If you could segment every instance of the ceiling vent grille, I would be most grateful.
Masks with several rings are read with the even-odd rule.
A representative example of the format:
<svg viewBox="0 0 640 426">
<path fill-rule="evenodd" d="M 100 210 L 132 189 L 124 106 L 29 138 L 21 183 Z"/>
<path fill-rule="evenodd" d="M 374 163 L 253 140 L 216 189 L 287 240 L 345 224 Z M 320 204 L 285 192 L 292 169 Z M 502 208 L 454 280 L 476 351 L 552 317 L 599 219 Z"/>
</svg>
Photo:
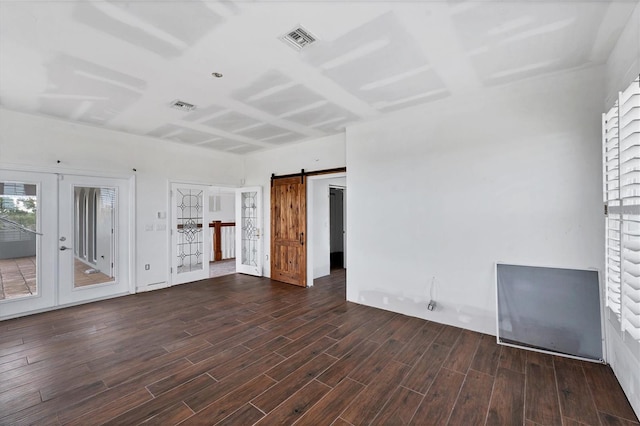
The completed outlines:
<svg viewBox="0 0 640 426">
<path fill-rule="evenodd" d="M 195 109 L 197 107 L 194 105 L 183 101 L 177 100 L 176 100 L 172 102 L 170 106 L 173 108 L 183 111 L 191 111 Z"/>
<path fill-rule="evenodd" d="M 282 40 L 295 49 L 299 51 L 315 42 L 318 39 L 307 30 L 300 26 L 298 26 L 291 30 L 281 37 Z"/>
</svg>

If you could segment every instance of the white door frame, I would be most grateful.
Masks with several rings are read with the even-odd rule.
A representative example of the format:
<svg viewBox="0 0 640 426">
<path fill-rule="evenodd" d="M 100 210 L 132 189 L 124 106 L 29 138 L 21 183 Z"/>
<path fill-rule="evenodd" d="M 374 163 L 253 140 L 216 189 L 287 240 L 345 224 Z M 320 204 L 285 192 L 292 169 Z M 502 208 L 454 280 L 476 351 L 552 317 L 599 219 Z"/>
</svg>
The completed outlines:
<svg viewBox="0 0 640 426">
<path fill-rule="evenodd" d="M 314 250 L 315 238 L 317 238 L 313 230 L 313 226 L 315 214 L 314 215 L 315 210 L 313 200 L 315 182 L 319 180 L 333 179 L 336 178 L 347 177 L 347 172 L 340 172 L 338 173 L 311 176 L 307 176 L 307 193 L 306 197 L 307 205 L 307 271 L 307 287 L 313 286 L 314 274 Z M 345 213 L 345 217 L 344 228 L 347 229 L 346 214 L 347 203 L 346 198 L 346 185 L 345 187 L 344 207 Z M 345 252 L 346 250 L 346 233 L 345 235 Z M 345 264 L 346 262 L 346 255 L 345 257 Z"/>
</svg>

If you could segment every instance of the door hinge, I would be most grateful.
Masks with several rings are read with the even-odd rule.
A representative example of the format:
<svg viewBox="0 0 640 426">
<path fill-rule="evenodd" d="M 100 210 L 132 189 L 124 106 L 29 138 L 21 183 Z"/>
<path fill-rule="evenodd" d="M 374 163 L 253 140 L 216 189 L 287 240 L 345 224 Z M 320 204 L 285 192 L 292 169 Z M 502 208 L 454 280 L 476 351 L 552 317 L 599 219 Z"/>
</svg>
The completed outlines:
<svg viewBox="0 0 640 426">
<path fill-rule="evenodd" d="M 606 204 L 604 204 L 604 215 L 607 216 L 608 216 L 608 205 Z"/>
<path fill-rule="evenodd" d="M 172 275 L 173 271 L 173 269 L 171 266 L 170 268 L 170 272 Z"/>
</svg>

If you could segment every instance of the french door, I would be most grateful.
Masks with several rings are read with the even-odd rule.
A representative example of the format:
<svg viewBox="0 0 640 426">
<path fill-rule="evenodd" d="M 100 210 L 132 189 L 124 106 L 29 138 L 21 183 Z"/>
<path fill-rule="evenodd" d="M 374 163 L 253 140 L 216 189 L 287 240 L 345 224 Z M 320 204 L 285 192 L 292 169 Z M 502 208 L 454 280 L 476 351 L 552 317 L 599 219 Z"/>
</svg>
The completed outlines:
<svg viewBox="0 0 640 426">
<path fill-rule="evenodd" d="M 185 283 L 209 278 L 209 263 L 212 241 L 205 216 L 208 211 L 208 186 L 191 184 L 171 183 L 172 224 L 171 233 L 171 269 L 172 285 Z"/>
<path fill-rule="evenodd" d="M 0 319 L 16 316 L 32 311 L 42 310 L 55 306 L 57 297 L 56 285 L 57 263 L 57 180 L 56 175 L 50 174 L 0 170 Z"/>
<path fill-rule="evenodd" d="M 129 261 L 130 257 L 128 240 L 131 233 L 128 217 L 128 181 L 121 179 L 111 179 L 81 176 L 63 175 L 59 181 L 59 216 L 58 249 L 59 281 L 58 291 L 60 304 L 68 304 L 97 299 L 127 293 L 129 289 Z"/>
<path fill-rule="evenodd" d="M 236 272 L 257 276 L 263 276 L 263 265 L 262 260 L 263 256 L 262 233 L 262 187 L 245 187 L 236 190 L 236 206 L 235 210 L 236 218 Z"/>
<path fill-rule="evenodd" d="M 125 179 L 112 179 L 82 176 L 7 170 L 0 170 L 0 319 L 13 317 L 66 305 L 80 303 L 129 293 L 130 225 L 129 181 Z"/>
</svg>

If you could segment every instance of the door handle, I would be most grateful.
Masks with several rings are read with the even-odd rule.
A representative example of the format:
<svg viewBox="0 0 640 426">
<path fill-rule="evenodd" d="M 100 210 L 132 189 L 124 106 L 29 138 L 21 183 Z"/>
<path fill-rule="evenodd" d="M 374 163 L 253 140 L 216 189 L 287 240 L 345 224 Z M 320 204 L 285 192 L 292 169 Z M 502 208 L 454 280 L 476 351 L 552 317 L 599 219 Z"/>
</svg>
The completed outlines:
<svg viewBox="0 0 640 426">
<path fill-rule="evenodd" d="M 303 245 L 304 245 L 304 234 L 302 231 L 300 234 L 300 244 Z"/>
<path fill-rule="evenodd" d="M 60 251 L 64 251 L 67 250 L 72 249 L 72 247 L 61 246 L 60 249 Z"/>
</svg>

